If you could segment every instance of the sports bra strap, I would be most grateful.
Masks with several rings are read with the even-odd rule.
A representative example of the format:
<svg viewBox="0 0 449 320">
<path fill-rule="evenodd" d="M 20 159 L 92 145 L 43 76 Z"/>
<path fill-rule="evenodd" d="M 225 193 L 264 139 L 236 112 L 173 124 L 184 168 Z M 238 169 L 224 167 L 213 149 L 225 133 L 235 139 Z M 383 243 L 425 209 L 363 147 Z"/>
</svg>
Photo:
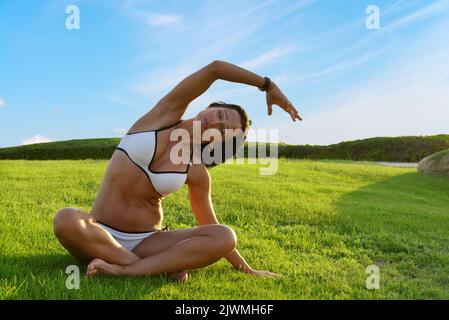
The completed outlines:
<svg viewBox="0 0 449 320">
<path fill-rule="evenodd" d="M 165 127 L 163 127 L 159 129 L 150 130 L 138 131 L 125 134 L 127 135 L 132 135 L 141 133 L 152 132 L 156 132 L 165 130 L 171 128 L 175 126 L 184 120 L 182 120 L 182 119 L 173 124 Z"/>
</svg>

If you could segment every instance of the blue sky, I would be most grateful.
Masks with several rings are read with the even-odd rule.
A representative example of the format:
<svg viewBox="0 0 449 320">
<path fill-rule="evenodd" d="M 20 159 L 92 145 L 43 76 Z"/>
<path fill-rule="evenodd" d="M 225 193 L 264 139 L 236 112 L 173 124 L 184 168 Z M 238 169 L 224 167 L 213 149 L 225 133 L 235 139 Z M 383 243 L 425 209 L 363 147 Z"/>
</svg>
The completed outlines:
<svg viewBox="0 0 449 320">
<path fill-rule="evenodd" d="M 279 129 L 279 140 L 289 143 L 308 144 L 324 144 L 376 136 L 422 135 L 449 133 L 449 42 L 446 37 L 449 30 L 449 1 L 393 0 L 375 0 L 315 1 L 311 0 L 241 1 L 105 1 L 96 0 L 82 1 L 54 1 L 0 0 L 0 147 L 41 141 L 101 137 L 119 137 L 143 114 L 182 79 L 215 59 L 224 60 L 244 67 L 260 75 L 271 77 L 297 107 L 305 120 L 294 124 L 287 115 L 276 108 L 272 117 L 267 116 L 264 94 L 253 87 L 219 80 L 202 96 L 192 102 L 184 118 L 189 118 L 214 101 L 219 100 L 242 105 L 248 112 L 255 129 Z M 76 4 L 80 10 L 80 30 L 68 30 L 65 25 L 67 5 Z M 377 5 L 380 10 L 380 30 L 368 30 L 365 25 L 367 5 Z"/>
</svg>

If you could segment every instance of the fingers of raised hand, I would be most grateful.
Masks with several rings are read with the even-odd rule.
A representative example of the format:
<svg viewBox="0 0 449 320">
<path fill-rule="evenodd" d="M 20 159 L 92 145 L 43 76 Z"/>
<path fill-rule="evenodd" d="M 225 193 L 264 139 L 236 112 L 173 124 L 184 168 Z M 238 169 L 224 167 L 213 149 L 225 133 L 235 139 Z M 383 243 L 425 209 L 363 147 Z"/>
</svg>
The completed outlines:
<svg viewBox="0 0 449 320">
<path fill-rule="evenodd" d="M 297 120 L 295 119 L 302 120 L 301 116 L 300 116 L 298 111 L 297 110 L 291 103 L 292 102 L 287 102 L 286 106 L 284 108 L 285 111 L 288 112 L 294 122 L 295 121 Z"/>
<path fill-rule="evenodd" d="M 271 116 L 272 112 L 272 105 L 270 102 L 268 105 L 268 115 Z"/>
</svg>

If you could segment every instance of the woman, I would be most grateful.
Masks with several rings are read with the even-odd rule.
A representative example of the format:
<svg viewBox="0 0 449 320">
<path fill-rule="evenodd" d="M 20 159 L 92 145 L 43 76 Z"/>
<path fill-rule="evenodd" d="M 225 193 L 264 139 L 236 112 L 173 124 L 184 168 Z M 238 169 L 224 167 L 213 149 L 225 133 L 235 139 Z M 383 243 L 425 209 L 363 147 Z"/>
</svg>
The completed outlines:
<svg viewBox="0 0 449 320">
<path fill-rule="evenodd" d="M 240 106 L 215 103 L 199 113 L 195 118 L 181 120 L 190 102 L 205 92 L 218 79 L 254 86 L 265 92 L 269 116 L 272 112 L 272 104 L 276 104 L 289 113 L 293 121 L 302 120 L 297 111 L 277 86 L 266 77 L 261 77 L 247 70 L 223 61 L 216 60 L 184 79 L 133 125 L 118 146 L 110 161 L 90 214 L 74 208 L 64 208 L 54 216 L 54 232 L 59 241 L 72 255 L 88 264 L 87 275 L 92 276 L 98 273 L 117 275 L 145 275 L 168 274 L 180 281 L 186 281 L 188 276 L 185 270 L 199 268 L 209 265 L 225 257 L 235 269 L 254 275 L 275 276 L 272 272 L 252 269 L 236 249 L 237 237 L 232 229 L 218 222 L 211 201 L 211 180 L 204 161 L 176 164 L 172 159 L 171 149 L 179 142 L 169 138 L 175 129 L 181 129 L 193 136 L 195 123 L 200 124 L 202 134 L 208 129 L 219 129 L 222 135 L 224 129 L 240 129 L 247 133 L 249 124 L 246 114 Z M 180 188 L 187 183 L 191 207 L 199 223 L 199 227 L 168 231 L 161 231 L 163 215 L 161 203 L 164 196 Z M 188 143 L 192 146 L 197 145 L 191 138 Z M 210 142 L 201 140 L 202 145 Z"/>
</svg>

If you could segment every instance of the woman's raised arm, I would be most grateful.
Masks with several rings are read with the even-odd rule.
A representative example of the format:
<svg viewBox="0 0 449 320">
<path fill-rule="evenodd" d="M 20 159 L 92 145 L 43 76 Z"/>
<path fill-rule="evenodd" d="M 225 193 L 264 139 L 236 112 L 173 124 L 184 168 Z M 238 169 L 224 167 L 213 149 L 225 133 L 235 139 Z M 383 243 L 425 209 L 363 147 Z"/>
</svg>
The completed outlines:
<svg viewBox="0 0 449 320">
<path fill-rule="evenodd" d="M 257 87 L 262 87 L 264 84 L 264 78 L 254 73 L 230 63 L 218 60 L 214 60 L 214 61 L 185 78 L 170 91 L 167 95 L 162 98 L 158 104 L 162 104 L 173 111 L 178 111 L 181 117 L 189 103 L 204 93 L 213 83 L 215 81 L 219 79 L 251 85 Z"/>
<path fill-rule="evenodd" d="M 166 111 L 171 112 L 177 119 L 181 118 L 189 104 L 192 101 L 206 92 L 211 85 L 218 79 L 215 70 L 218 61 L 214 61 L 195 72 L 185 78 L 180 82 L 166 95 L 159 101 L 157 105 L 162 105 Z"/>
<path fill-rule="evenodd" d="M 233 64 L 219 60 L 214 61 L 185 78 L 171 90 L 168 94 L 164 96 L 147 115 L 157 114 L 157 117 L 168 125 L 180 119 L 183 115 L 188 107 L 189 103 L 201 95 L 218 79 L 250 85 L 259 88 L 263 87 L 266 79 L 252 72 Z M 269 110 L 269 116 L 271 113 L 271 105 L 276 104 L 290 114 L 293 120 L 300 119 L 298 112 L 275 84 L 271 82 L 269 89 L 266 93 L 267 97 L 267 103 Z"/>
</svg>

